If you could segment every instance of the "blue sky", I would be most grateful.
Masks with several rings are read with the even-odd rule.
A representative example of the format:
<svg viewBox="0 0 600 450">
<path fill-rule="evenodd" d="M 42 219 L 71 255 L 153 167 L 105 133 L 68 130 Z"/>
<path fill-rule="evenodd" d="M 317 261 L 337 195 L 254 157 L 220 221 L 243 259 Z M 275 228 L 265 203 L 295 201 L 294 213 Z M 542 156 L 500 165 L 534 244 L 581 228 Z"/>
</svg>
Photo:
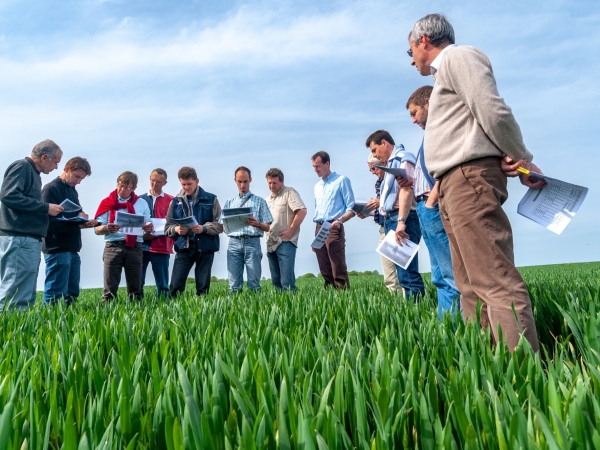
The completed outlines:
<svg viewBox="0 0 600 450">
<path fill-rule="evenodd" d="M 264 175 L 271 166 L 283 169 L 287 185 L 297 188 L 310 210 L 301 231 L 296 274 L 319 271 L 309 246 L 312 238 L 313 186 L 318 180 L 311 167 L 310 156 L 319 149 L 330 152 L 333 170 L 350 177 L 356 197 L 372 196 L 375 178 L 367 172 L 365 139 L 374 129 L 386 129 L 409 150 L 417 151 L 423 132 L 411 123 L 404 103 L 415 89 L 430 82 L 409 65 L 406 37 L 415 20 L 430 12 L 445 12 L 453 22 L 458 44 L 480 47 L 491 59 L 501 95 L 513 110 L 534 160 L 546 174 L 591 188 L 581 211 L 560 237 L 516 214 L 516 207 L 525 190 L 515 179 L 509 182 L 510 197 L 505 206 L 513 225 L 517 265 L 528 265 L 597 260 L 600 253 L 597 212 L 600 207 L 596 129 L 600 117 L 597 50 L 600 46 L 600 5 L 594 1 L 427 2 L 385 1 L 351 2 L 263 1 L 259 2 L 151 1 L 0 1 L 0 170 L 27 154 L 36 143 L 50 137 L 64 149 L 64 159 L 79 155 L 89 159 L 94 173 L 78 187 L 84 209 L 93 214 L 100 200 L 114 188 L 117 175 L 127 169 L 140 175 L 138 195 L 147 190 L 149 173 L 156 167 L 165 168 L 171 177 L 166 192 L 178 192 L 177 171 L 183 164 L 196 167 L 203 187 L 217 195 L 222 203 L 236 194 L 232 171 L 242 164 L 253 170 L 252 192 L 265 197 L 269 194 Z M 381 269 L 375 249 L 379 233 L 373 221 L 353 219 L 347 226 L 347 257 L 350 270 Z M 102 285 L 102 239 L 89 230 L 84 231 L 82 286 L 89 287 Z M 221 237 L 222 252 L 215 257 L 214 275 L 225 278 L 227 237 Z M 420 258 L 423 271 L 430 267 L 425 251 Z M 59 175 L 58 171 L 43 177 L 44 184 Z M 263 276 L 270 277 L 265 255 Z"/>
</svg>

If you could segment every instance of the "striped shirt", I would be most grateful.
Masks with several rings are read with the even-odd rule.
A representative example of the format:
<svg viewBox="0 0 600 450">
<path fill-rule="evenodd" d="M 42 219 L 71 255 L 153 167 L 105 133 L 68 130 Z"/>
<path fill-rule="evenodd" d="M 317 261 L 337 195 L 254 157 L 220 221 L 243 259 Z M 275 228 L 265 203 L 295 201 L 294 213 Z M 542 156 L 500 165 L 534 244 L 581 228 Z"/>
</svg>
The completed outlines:
<svg viewBox="0 0 600 450">
<path fill-rule="evenodd" d="M 414 193 L 415 197 L 422 195 L 429 195 L 432 188 L 424 175 L 421 163 L 419 156 L 417 156 L 417 160 L 414 173 L 415 178 L 413 186 L 414 188 Z"/>
<path fill-rule="evenodd" d="M 273 218 L 266 202 L 264 199 L 249 192 L 242 196 L 238 195 L 233 198 L 226 201 L 224 205 L 223 209 L 237 208 L 242 207 L 247 207 L 251 208 L 253 217 L 261 223 L 273 223 Z M 233 237 L 248 236 L 261 237 L 265 234 L 258 228 L 249 225 L 241 229 L 227 235 Z M 223 223 L 222 216 L 219 220 L 219 224 Z"/>
</svg>

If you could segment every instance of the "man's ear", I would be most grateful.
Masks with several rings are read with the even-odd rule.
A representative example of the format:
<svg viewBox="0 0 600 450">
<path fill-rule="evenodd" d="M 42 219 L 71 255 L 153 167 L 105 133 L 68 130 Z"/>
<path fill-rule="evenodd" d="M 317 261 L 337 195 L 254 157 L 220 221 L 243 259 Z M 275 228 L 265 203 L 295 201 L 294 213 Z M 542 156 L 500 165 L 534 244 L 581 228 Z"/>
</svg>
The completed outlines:
<svg viewBox="0 0 600 450">
<path fill-rule="evenodd" d="M 427 111 L 428 110 L 429 104 L 429 98 L 427 98 L 426 100 L 425 98 L 424 107 Z"/>
</svg>

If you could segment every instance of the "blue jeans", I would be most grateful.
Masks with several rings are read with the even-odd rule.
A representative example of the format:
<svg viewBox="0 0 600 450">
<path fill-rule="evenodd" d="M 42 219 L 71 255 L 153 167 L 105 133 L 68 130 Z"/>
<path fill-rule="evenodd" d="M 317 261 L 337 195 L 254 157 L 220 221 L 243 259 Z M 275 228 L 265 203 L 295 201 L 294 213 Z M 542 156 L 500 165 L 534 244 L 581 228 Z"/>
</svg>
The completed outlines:
<svg viewBox="0 0 600 450">
<path fill-rule="evenodd" d="M 23 310 L 34 304 L 36 297 L 36 285 L 41 257 L 42 241 L 33 238 L 21 236 L 0 236 L 0 311 L 4 309 L 5 304 L 20 310 Z"/>
<path fill-rule="evenodd" d="M 67 305 L 77 300 L 80 292 L 80 270 L 81 262 L 79 254 L 75 252 L 61 252 L 53 254 L 45 254 L 44 257 L 46 265 L 46 275 L 43 298 L 43 302 L 45 305 L 57 303 L 62 297 Z"/>
<path fill-rule="evenodd" d="M 396 265 L 399 283 L 403 288 L 407 299 L 411 294 L 417 302 L 421 297 L 425 295 L 424 283 L 418 269 L 418 253 L 413 259 L 406 270 Z M 421 231 L 417 214 L 415 211 L 411 211 L 408 216 L 406 222 L 406 231 L 411 241 L 418 244 L 421 238 Z M 386 216 L 384 227 L 386 234 L 391 230 L 396 230 L 398 218 L 397 211 Z"/>
<path fill-rule="evenodd" d="M 295 266 L 296 246 L 291 242 L 287 241 L 283 241 L 274 252 L 267 252 L 267 256 L 269 261 L 272 282 L 276 290 L 280 290 L 284 289 L 294 291 L 296 290 L 295 279 L 295 274 L 294 270 Z"/>
<path fill-rule="evenodd" d="M 169 296 L 169 265 L 170 255 L 166 254 L 156 253 L 148 251 L 144 251 L 143 254 L 142 277 L 142 293 L 145 283 L 146 273 L 149 263 L 151 263 L 156 285 L 156 296 Z"/>
<path fill-rule="evenodd" d="M 240 291 L 243 287 L 243 274 L 244 266 L 246 266 L 247 280 L 247 288 L 255 291 L 260 289 L 261 267 L 262 253 L 260 243 L 260 238 L 256 237 L 254 238 L 230 238 L 227 251 L 227 265 L 230 289 L 231 292 Z"/>
<path fill-rule="evenodd" d="M 451 256 L 448 237 L 442 223 L 438 204 L 431 208 L 425 206 L 425 201 L 417 203 L 417 210 L 421 227 L 422 234 L 429 252 L 431 265 L 431 277 L 432 283 L 437 287 L 438 303 L 438 313 L 441 320 L 445 311 L 451 311 L 453 315 L 460 310 L 460 293 L 457 288 L 454 279 Z"/>
</svg>

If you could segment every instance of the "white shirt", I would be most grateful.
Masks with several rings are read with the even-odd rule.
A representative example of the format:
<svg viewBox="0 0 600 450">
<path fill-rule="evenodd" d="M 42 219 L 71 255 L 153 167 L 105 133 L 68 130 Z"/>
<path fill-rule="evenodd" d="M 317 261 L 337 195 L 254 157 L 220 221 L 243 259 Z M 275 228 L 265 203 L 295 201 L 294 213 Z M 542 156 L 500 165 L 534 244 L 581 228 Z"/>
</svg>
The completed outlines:
<svg viewBox="0 0 600 450">
<path fill-rule="evenodd" d="M 436 57 L 432 62 L 430 65 L 431 70 L 431 74 L 433 77 L 435 82 L 435 74 L 437 71 L 442 62 L 444 54 L 449 48 L 455 47 L 458 45 L 454 44 L 451 44 L 444 48 Z"/>
</svg>

